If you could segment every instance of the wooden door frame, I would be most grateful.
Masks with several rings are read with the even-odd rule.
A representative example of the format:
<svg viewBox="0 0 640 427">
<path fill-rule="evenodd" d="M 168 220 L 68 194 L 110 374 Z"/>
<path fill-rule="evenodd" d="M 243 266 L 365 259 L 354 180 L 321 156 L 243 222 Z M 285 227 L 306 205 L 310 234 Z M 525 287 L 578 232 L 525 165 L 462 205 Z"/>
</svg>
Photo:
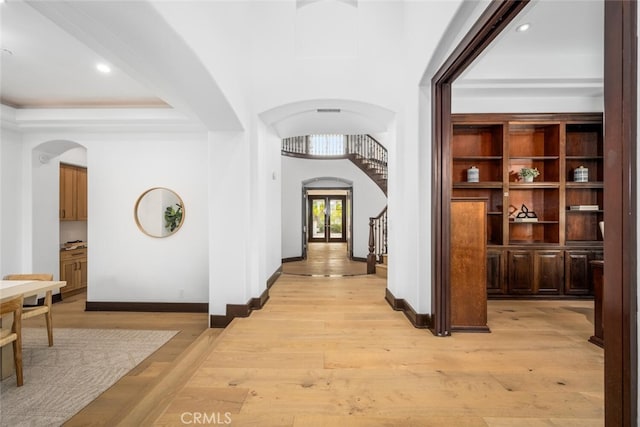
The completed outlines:
<svg viewBox="0 0 640 427">
<path fill-rule="evenodd" d="M 607 232 L 604 242 L 605 257 L 603 310 L 605 343 L 605 425 L 609 427 L 635 426 L 637 422 L 637 256 L 637 192 L 636 181 L 637 104 L 637 1 L 605 1 L 604 31 L 605 37 L 604 110 L 605 180 L 604 205 L 620 209 L 607 209 L 605 213 Z M 450 166 L 451 84 L 516 16 L 527 5 L 528 0 L 494 0 L 432 78 L 432 154 L 433 158 L 432 213 L 432 281 L 433 334 L 446 337 L 451 331 L 449 259 L 450 249 L 449 233 L 450 225 L 451 173 Z"/>
</svg>

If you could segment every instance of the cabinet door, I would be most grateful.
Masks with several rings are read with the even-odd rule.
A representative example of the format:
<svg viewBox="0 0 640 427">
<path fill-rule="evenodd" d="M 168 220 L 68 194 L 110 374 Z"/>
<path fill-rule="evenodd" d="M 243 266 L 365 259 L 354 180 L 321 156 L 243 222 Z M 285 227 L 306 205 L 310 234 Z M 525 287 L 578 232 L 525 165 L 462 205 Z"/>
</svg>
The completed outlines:
<svg viewBox="0 0 640 427">
<path fill-rule="evenodd" d="M 571 250 L 573 251 L 566 251 L 565 258 L 565 284 L 564 293 L 568 295 L 589 295 L 591 292 L 591 283 L 590 262 L 592 255 L 590 251 Z"/>
<path fill-rule="evenodd" d="M 534 283 L 537 294 L 560 294 L 561 289 L 563 289 L 564 275 L 564 256 L 563 251 L 555 250 L 535 251 L 535 269 L 534 271 L 535 279 Z"/>
<path fill-rule="evenodd" d="M 60 207 L 59 205 L 60 212 L 60 220 L 75 220 L 77 215 L 76 212 L 76 169 L 60 165 Z"/>
<path fill-rule="evenodd" d="M 66 286 L 61 289 L 62 293 L 66 293 L 76 288 L 77 287 L 76 280 L 76 261 L 62 261 L 60 264 L 60 281 L 66 281 Z"/>
<path fill-rule="evenodd" d="M 87 258 L 78 261 L 79 277 L 79 287 L 84 288 L 86 288 L 88 280 L 87 279 Z"/>
<path fill-rule="evenodd" d="M 504 273 L 505 269 L 504 260 L 504 251 L 500 250 L 487 250 L 487 294 L 498 295 L 505 294 L 506 290 Z"/>
<path fill-rule="evenodd" d="M 87 212 L 87 170 L 83 168 L 78 168 L 76 171 L 76 216 L 77 220 L 87 220 L 88 215 Z"/>
<path fill-rule="evenodd" d="M 508 252 L 508 287 L 509 293 L 516 294 L 533 294 L 534 292 L 533 272 L 534 272 L 532 251 L 522 250 L 513 250 Z"/>
</svg>

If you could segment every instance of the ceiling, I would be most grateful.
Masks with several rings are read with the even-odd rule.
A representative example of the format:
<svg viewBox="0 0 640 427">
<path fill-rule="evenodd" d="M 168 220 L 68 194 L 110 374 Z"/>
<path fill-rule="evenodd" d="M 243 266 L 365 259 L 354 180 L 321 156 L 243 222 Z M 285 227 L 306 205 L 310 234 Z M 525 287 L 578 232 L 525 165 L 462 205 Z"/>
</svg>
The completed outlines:
<svg viewBox="0 0 640 427">
<path fill-rule="evenodd" d="M 110 50 L 92 41 L 90 28 L 71 35 L 78 21 L 70 23 L 64 30 L 41 13 L 61 2 L 35 2 L 31 5 L 19 0 L 6 0 L 0 7 L 0 40 L 3 51 L 0 57 L 0 100 L 3 104 L 18 108 L 42 108 L 169 107 L 179 107 L 180 101 L 174 94 L 163 92 L 149 73 L 135 73 L 141 64 L 132 64 L 120 55 L 120 61 L 112 61 L 112 73 L 100 74 L 95 67 L 98 62 L 107 62 L 115 57 L 105 57 L 98 52 L 108 55 Z M 480 95 L 482 88 L 535 88 L 546 87 L 550 90 L 585 91 L 602 91 L 603 4 L 602 0 L 584 1 L 555 1 L 545 0 L 532 2 L 520 16 L 456 83 L 457 88 L 467 87 Z M 515 25 L 529 21 L 533 26 L 525 33 L 515 33 Z M 558 61 L 580 65 L 571 67 L 558 66 Z M 124 2 L 119 6 L 146 3 L 142 2 Z M 101 18 L 97 7 L 94 12 L 94 19 Z M 86 2 L 87 5 L 107 2 Z"/>
<path fill-rule="evenodd" d="M 498 37 L 454 83 L 454 93 L 482 97 L 489 95 L 514 94 L 532 96 L 602 96 L 603 91 L 604 55 L 604 2 L 600 0 L 532 0 Z M 519 33 L 516 28 L 525 23 L 530 24 L 530 29 Z"/>
<path fill-rule="evenodd" d="M 101 56 L 69 34 L 24 2 L 8 0 L 0 5 L 0 38 L 3 50 L 0 59 L 0 68 L 1 84 L 0 99 L 3 104 L 18 108 L 75 107 L 167 107 L 166 103 L 155 95 L 151 89 L 135 80 L 116 67 L 112 67 L 112 73 L 102 74 L 96 70 L 96 64 L 105 61 Z"/>
</svg>

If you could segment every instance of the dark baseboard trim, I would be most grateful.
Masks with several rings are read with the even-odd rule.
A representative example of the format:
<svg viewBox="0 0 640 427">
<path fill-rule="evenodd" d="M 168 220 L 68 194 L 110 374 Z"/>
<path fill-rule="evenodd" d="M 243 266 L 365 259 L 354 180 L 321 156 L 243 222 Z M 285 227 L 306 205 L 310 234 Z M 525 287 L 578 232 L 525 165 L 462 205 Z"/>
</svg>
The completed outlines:
<svg viewBox="0 0 640 427">
<path fill-rule="evenodd" d="M 75 289 L 68 291 L 63 290 L 62 288 L 60 293 L 62 299 L 83 293 L 87 291 L 87 286 Z"/>
<path fill-rule="evenodd" d="M 269 296 L 268 289 L 266 289 L 259 297 L 250 299 L 246 304 L 227 304 L 226 309 L 226 315 L 210 315 L 210 328 L 224 328 L 228 326 L 234 318 L 238 317 L 243 318 L 249 317 L 252 311 L 261 309 L 268 300 Z"/>
<path fill-rule="evenodd" d="M 246 304 L 226 304 L 226 315 L 210 315 L 210 328 L 224 328 L 229 325 L 234 318 L 239 317 L 244 318 L 249 317 L 252 311 L 261 309 L 265 305 L 269 298 L 269 290 L 275 283 L 282 273 L 282 264 L 267 280 L 267 288 L 259 297 L 250 299 Z"/>
<path fill-rule="evenodd" d="M 385 299 L 394 310 L 398 311 L 402 311 L 414 327 L 422 329 L 429 329 L 432 327 L 431 316 L 430 314 L 418 314 L 406 300 L 396 298 L 387 288 L 385 294 Z"/>
<path fill-rule="evenodd" d="M 278 279 L 282 273 L 283 269 L 282 265 L 280 265 L 276 271 L 271 275 L 267 281 L 267 289 L 270 289 L 275 283 Z"/>
<path fill-rule="evenodd" d="M 62 301 L 62 296 L 59 292 L 58 294 L 53 294 L 52 297 L 52 303 L 57 303 Z M 36 302 L 36 306 L 43 306 L 44 304 L 45 299 L 43 296 L 42 298 L 38 298 Z"/>
<path fill-rule="evenodd" d="M 352 257 L 353 262 L 354 261 L 361 262 L 367 262 L 367 259 L 366 258 L 356 257 Z"/>
<path fill-rule="evenodd" d="M 208 303 L 175 303 L 153 302 L 96 302 L 86 301 L 85 311 L 120 311 L 143 312 L 169 312 L 208 313 Z"/>
<path fill-rule="evenodd" d="M 298 257 L 294 257 L 284 258 L 282 259 L 282 263 L 301 261 L 305 259 L 301 256 Z"/>
<path fill-rule="evenodd" d="M 485 325 L 486 326 L 452 326 L 451 329 L 452 332 L 463 332 L 484 333 L 490 333 L 491 331 L 489 327 Z"/>
</svg>

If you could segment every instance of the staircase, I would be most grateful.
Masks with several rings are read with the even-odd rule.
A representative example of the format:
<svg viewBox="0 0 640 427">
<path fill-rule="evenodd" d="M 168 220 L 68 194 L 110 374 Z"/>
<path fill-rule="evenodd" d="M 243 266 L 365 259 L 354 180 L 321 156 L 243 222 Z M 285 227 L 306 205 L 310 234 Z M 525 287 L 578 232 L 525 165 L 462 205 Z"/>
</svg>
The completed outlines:
<svg viewBox="0 0 640 427">
<path fill-rule="evenodd" d="M 350 154 L 348 157 L 351 161 L 374 181 L 383 192 L 387 196 L 387 168 L 386 163 L 383 163 L 376 159 L 366 158 L 356 154 Z"/>
<path fill-rule="evenodd" d="M 387 278 L 388 258 L 387 260 L 388 256 L 387 254 L 383 254 L 381 258 L 382 258 L 382 263 L 377 263 L 375 266 L 375 274 L 378 276 L 386 279 Z"/>
<path fill-rule="evenodd" d="M 286 156 L 319 159 L 348 159 L 353 163 L 375 182 L 385 195 L 387 195 L 387 166 L 388 156 L 386 148 L 369 135 L 309 135 L 292 137 L 283 139 L 281 153 Z"/>
</svg>

